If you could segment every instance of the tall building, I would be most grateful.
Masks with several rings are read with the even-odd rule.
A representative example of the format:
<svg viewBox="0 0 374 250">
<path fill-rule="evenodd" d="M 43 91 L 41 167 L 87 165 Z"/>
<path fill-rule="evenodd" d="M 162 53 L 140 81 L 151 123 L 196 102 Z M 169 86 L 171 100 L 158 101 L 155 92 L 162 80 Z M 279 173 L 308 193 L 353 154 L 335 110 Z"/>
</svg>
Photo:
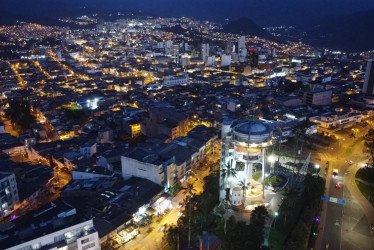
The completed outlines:
<svg viewBox="0 0 374 250">
<path fill-rule="evenodd" d="M 229 66 L 231 63 L 231 55 L 229 54 L 222 54 L 221 57 L 221 67 Z"/>
<path fill-rule="evenodd" d="M 17 184 L 16 182 L 14 173 L 10 172 L 0 172 L 0 216 L 6 215 L 12 210 L 13 210 L 15 204 L 19 203 L 19 198 L 17 188 Z"/>
<path fill-rule="evenodd" d="M 316 106 L 330 105 L 332 102 L 332 90 L 327 90 L 320 88 L 314 88 L 311 90 L 305 91 L 301 91 L 299 92 L 299 96 L 302 100 L 304 104 L 309 105 L 318 105 Z"/>
<path fill-rule="evenodd" d="M 209 44 L 202 44 L 201 49 L 201 57 L 204 62 L 206 62 L 207 58 L 209 55 Z"/>
<path fill-rule="evenodd" d="M 374 93 L 374 67 L 373 60 L 369 60 L 371 61 L 368 61 L 365 74 L 365 79 L 363 88 L 363 92 L 364 94 L 373 95 Z"/>
<path fill-rule="evenodd" d="M 248 53 L 246 48 L 240 48 L 238 52 L 239 58 L 239 62 L 242 63 L 246 62 L 247 60 L 247 55 Z"/>
<path fill-rule="evenodd" d="M 245 47 L 245 43 L 246 37 L 244 36 L 242 36 L 238 38 L 238 52 L 240 49 L 244 49 Z"/>
<path fill-rule="evenodd" d="M 248 64 L 253 68 L 257 68 L 258 66 L 259 57 L 259 53 L 257 48 L 249 48 L 247 55 L 248 55 Z"/>
</svg>

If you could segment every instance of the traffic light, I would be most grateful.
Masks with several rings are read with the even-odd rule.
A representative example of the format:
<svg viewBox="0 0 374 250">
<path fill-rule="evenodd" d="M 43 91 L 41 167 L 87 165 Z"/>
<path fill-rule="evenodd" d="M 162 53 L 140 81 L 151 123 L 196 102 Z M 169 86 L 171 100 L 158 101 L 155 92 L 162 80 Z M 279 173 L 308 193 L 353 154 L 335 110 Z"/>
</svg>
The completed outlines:
<svg viewBox="0 0 374 250">
<path fill-rule="evenodd" d="M 316 236 L 318 234 L 314 232 L 313 231 L 313 236 Z"/>
</svg>

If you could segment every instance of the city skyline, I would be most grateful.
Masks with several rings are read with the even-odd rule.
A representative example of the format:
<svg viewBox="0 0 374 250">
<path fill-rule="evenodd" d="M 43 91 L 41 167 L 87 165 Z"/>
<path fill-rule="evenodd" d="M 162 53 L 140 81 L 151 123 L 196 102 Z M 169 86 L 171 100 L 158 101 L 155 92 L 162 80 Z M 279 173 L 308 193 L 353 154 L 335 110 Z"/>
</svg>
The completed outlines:
<svg viewBox="0 0 374 250">
<path fill-rule="evenodd" d="M 15 250 L 35 249 L 122 250 L 255 250 L 310 249 L 327 250 L 374 249 L 374 37 L 369 31 L 374 27 L 372 3 L 364 0 L 354 3 L 347 1 L 299 1 L 293 0 L 175 1 L 167 0 L 149 1 L 54 1 L 36 0 L 32 3 L 23 1 L 10 3 L 0 13 L 0 248 Z"/>
</svg>

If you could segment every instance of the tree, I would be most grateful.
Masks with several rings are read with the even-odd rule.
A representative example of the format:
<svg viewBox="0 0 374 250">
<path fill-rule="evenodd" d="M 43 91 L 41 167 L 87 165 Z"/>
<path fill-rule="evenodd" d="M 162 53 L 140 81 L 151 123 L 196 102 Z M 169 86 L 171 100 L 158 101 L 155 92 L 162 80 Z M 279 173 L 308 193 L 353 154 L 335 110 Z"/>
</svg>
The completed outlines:
<svg viewBox="0 0 374 250">
<path fill-rule="evenodd" d="M 269 216 L 267 209 L 263 206 L 258 206 L 252 211 L 250 220 L 249 231 L 250 237 L 250 241 L 248 244 L 248 249 L 261 249 L 261 247 L 264 241 L 264 231 L 266 220 Z"/>
<path fill-rule="evenodd" d="M 180 227 L 178 226 L 170 226 L 166 231 L 164 235 L 163 240 L 167 242 L 169 246 L 174 248 L 175 249 L 179 250 L 180 248 L 180 238 L 182 231 Z"/>
<path fill-rule="evenodd" d="M 243 205 L 245 204 L 246 192 L 246 190 L 250 188 L 250 185 L 246 185 L 248 184 L 244 181 L 246 180 L 243 180 L 239 182 L 239 186 L 242 188 L 243 194 Z"/>
<path fill-rule="evenodd" d="M 324 194 L 325 188 L 325 180 L 322 178 L 318 176 L 314 176 L 308 173 L 305 178 L 304 182 L 305 188 L 304 193 L 306 198 L 307 204 L 311 207 L 317 210 L 320 203 L 321 196 Z"/>
<path fill-rule="evenodd" d="M 231 177 L 233 177 L 235 178 L 237 174 L 236 170 L 235 170 L 232 165 L 233 161 L 231 158 L 231 162 L 230 160 L 226 165 L 224 162 L 223 167 L 221 170 L 221 177 L 223 180 L 223 184 L 226 191 L 227 193 L 229 190 L 229 181 Z"/>
<path fill-rule="evenodd" d="M 370 162 L 374 162 L 374 129 L 370 129 L 366 135 L 364 137 L 364 153 L 368 154 L 370 157 Z"/>
<path fill-rule="evenodd" d="M 21 100 L 16 100 L 14 101 L 10 101 L 9 103 L 9 107 L 10 108 L 5 111 L 5 116 L 10 120 L 16 131 L 20 134 L 24 132 L 28 129 L 29 129 L 32 124 L 35 123 L 36 119 L 34 115 L 32 115 L 31 110 L 31 106 L 29 102 Z"/>
<path fill-rule="evenodd" d="M 192 196 L 195 194 L 196 190 L 193 183 L 188 183 L 186 188 L 182 188 L 184 189 L 184 194 L 185 194 L 189 195 L 187 196 L 189 207 L 188 224 L 188 247 L 190 247 L 191 237 L 191 212 Z"/>
<path fill-rule="evenodd" d="M 283 193 L 284 197 L 284 199 L 280 208 L 280 211 L 281 213 L 284 217 L 285 222 L 287 221 L 287 217 L 291 215 L 292 215 L 294 208 L 296 200 L 299 194 L 296 188 L 294 187 L 290 187 Z"/>
<path fill-rule="evenodd" d="M 302 142 L 301 147 L 301 152 L 303 148 L 303 147 L 306 137 L 306 132 L 308 128 L 308 124 L 307 120 L 306 120 L 296 124 L 293 128 L 293 132 L 296 138 L 296 151 L 298 146 L 299 141 L 301 141 Z"/>
<path fill-rule="evenodd" d="M 66 118 L 81 126 L 88 122 L 89 116 L 85 110 L 81 109 L 66 109 L 64 110 Z"/>
</svg>

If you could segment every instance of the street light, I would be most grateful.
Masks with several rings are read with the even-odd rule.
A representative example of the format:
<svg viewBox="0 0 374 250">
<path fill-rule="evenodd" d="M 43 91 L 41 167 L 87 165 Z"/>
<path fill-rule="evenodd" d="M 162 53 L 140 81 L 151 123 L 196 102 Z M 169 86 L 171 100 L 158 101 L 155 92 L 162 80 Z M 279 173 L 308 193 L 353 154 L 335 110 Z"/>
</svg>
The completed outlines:
<svg viewBox="0 0 374 250">
<path fill-rule="evenodd" d="M 276 220 L 279 214 L 278 211 L 275 211 L 274 216 L 275 216 L 274 227 L 275 229 L 276 221 Z"/>
<path fill-rule="evenodd" d="M 315 165 L 316 170 L 316 174 L 318 174 L 318 170 L 320 167 L 320 165 L 318 164 Z"/>
</svg>

